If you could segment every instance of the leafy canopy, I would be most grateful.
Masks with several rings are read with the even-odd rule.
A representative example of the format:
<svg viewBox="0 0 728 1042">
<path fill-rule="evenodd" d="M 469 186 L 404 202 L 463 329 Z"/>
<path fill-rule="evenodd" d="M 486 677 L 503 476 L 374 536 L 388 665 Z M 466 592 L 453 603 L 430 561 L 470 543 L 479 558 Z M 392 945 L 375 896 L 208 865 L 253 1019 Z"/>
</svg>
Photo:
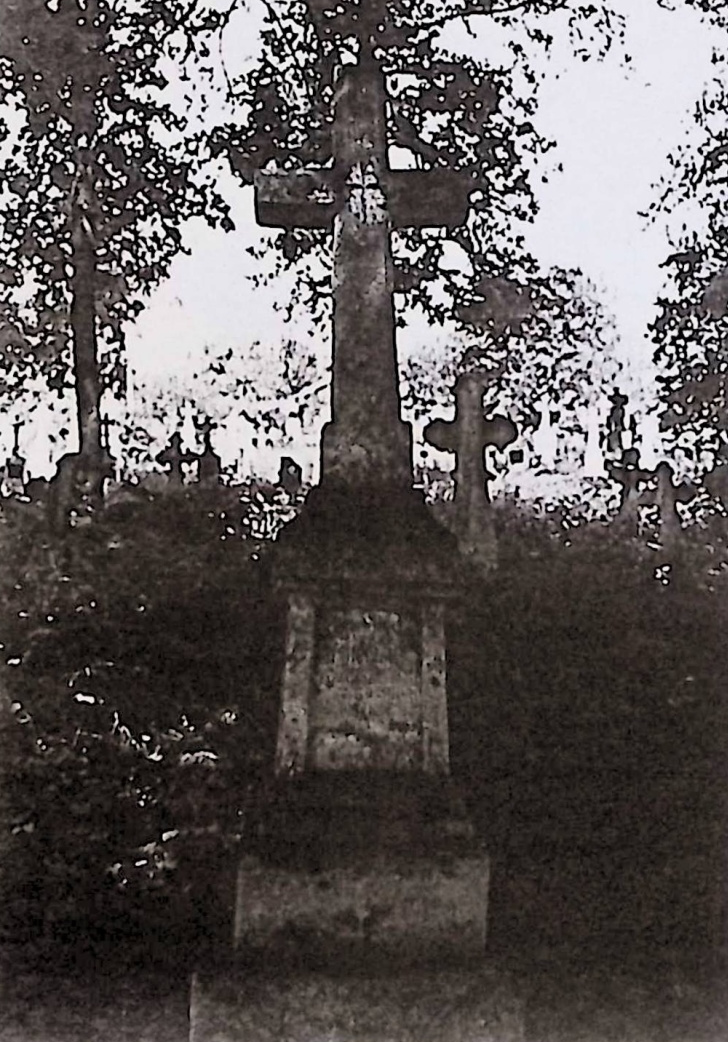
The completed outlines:
<svg viewBox="0 0 728 1042">
<path fill-rule="evenodd" d="M 203 137 L 186 134 L 184 121 L 177 111 L 161 65 L 178 50 L 191 5 L 180 0 L 8 0 L 0 11 L 0 97 L 4 143 L 0 155 L 0 187 L 3 203 L 0 219 L 0 358 L 16 378 L 42 372 L 60 393 L 67 380 L 73 220 L 80 216 L 96 250 L 96 318 L 109 348 L 123 342 L 123 323 L 141 311 L 143 296 L 166 275 L 171 261 L 183 245 L 179 226 L 194 214 L 229 225 L 226 209 L 210 178 L 200 172 L 207 154 Z M 118 365 L 119 353 L 108 356 Z"/>
</svg>

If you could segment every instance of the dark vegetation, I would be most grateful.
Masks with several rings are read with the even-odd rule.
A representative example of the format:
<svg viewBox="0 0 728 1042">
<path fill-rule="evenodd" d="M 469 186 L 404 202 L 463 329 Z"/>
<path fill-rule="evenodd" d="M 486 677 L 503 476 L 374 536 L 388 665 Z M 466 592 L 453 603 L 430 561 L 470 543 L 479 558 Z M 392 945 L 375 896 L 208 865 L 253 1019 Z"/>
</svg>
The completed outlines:
<svg viewBox="0 0 728 1042">
<path fill-rule="evenodd" d="M 666 554 L 597 524 L 556 539 L 534 523 L 512 521 L 503 534 L 501 571 L 478 605 L 470 602 L 451 635 L 452 725 L 456 767 L 470 792 L 475 816 L 496 853 L 491 930 L 492 947 L 571 951 L 580 959 L 686 964 L 701 971 L 715 965 L 724 933 L 723 882 L 725 875 L 725 591 L 704 533 L 691 532 L 672 558 L 671 582 L 661 583 Z"/>
<path fill-rule="evenodd" d="M 7 517 L 1 531 L 6 567 L 3 597 L 4 686 L 15 711 L 2 735 L 11 867 L 4 880 L 4 931 L 7 938 L 94 952 L 108 945 L 152 953 L 189 951 L 228 928 L 219 889 L 247 836 L 270 775 L 283 644 L 283 613 L 269 590 L 266 555 L 253 540 L 241 538 L 222 493 L 198 491 L 108 510 L 92 522 L 52 537 L 26 507 Z M 454 767 L 495 857 L 491 935 L 493 946 L 511 952 L 562 951 L 616 958 L 670 959 L 704 970 L 719 958 L 723 926 L 726 591 L 706 534 L 686 535 L 666 585 L 654 576 L 665 563 L 659 552 L 600 525 L 565 531 L 515 512 L 503 515 L 500 570 L 451 619 L 449 674 Z"/>
</svg>

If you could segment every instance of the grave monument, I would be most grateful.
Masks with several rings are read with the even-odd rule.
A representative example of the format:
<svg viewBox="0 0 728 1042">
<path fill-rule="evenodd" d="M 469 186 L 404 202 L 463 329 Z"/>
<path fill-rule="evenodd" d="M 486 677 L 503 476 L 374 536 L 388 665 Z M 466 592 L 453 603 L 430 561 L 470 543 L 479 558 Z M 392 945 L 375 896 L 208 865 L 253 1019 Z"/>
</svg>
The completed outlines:
<svg viewBox="0 0 728 1042">
<path fill-rule="evenodd" d="M 390 171 L 387 161 L 384 78 L 375 57 L 376 33 L 363 25 L 358 64 L 341 70 L 336 97 L 332 168 L 284 176 L 261 176 L 255 189 L 258 221 L 272 227 L 332 227 L 334 238 L 334 324 L 332 414 L 321 441 L 321 481 L 296 519 L 283 529 L 274 552 L 274 579 L 288 623 L 272 790 L 237 872 L 231 955 L 222 966 L 195 974 L 190 1001 L 191 1039 L 195 1042 L 272 1039 L 349 1041 L 410 1039 L 507 1042 L 521 1037 L 519 1005 L 485 961 L 488 861 L 449 773 L 445 610 L 459 588 L 457 541 L 432 518 L 412 483 L 410 430 L 400 419 L 392 294 L 390 230 L 405 225 L 459 226 L 466 218 L 469 192 L 458 176 L 446 171 Z M 387 17 L 382 2 L 372 27 Z"/>
<path fill-rule="evenodd" d="M 2 483 L 2 491 L 4 495 L 20 496 L 24 495 L 26 479 L 26 459 L 20 454 L 19 437 L 22 424 L 17 420 L 13 425 L 14 436 L 12 453 L 8 456 L 5 466 Z"/>
<path fill-rule="evenodd" d="M 477 371 L 462 373 L 455 384 L 456 416 L 452 421 L 435 420 L 426 427 L 424 433 L 425 440 L 440 451 L 454 452 L 456 459 L 454 474 L 455 493 L 451 512 L 443 513 L 443 518 L 456 536 L 461 553 L 485 569 L 493 567 L 497 560 L 495 531 L 493 523 L 488 482 L 493 476 L 485 465 L 485 453 L 491 445 L 501 452 L 514 441 L 517 435 L 516 425 L 507 417 L 499 414 L 493 415 L 483 404 L 484 393 L 490 381 L 490 373 Z"/>
</svg>

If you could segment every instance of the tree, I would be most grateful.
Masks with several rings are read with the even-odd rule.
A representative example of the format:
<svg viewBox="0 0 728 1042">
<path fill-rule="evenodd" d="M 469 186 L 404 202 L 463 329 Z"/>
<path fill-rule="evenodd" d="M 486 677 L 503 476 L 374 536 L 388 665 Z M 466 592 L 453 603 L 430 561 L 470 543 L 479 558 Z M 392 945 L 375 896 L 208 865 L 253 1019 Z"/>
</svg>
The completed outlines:
<svg viewBox="0 0 728 1042">
<path fill-rule="evenodd" d="M 725 127 L 725 112 L 728 105 L 728 87 L 716 81 L 697 107 L 695 117 L 703 138 L 698 147 L 683 146 L 670 157 L 675 174 L 653 206 L 653 212 L 676 207 L 689 199 L 693 206 L 697 200 L 704 227 L 698 232 L 683 225 L 681 233 L 673 239 L 674 252 L 663 262 L 669 279 L 665 294 L 658 299 L 658 315 L 651 328 L 655 350 L 654 358 L 661 370 L 658 378 L 663 409 L 661 423 L 674 450 L 695 473 L 703 472 L 718 460 L 724 459 L 728 448 L 728 223 L 724 212 L 725 179 L 728 168 L 728 133 Z"/>
<path fill-rule="evenodd" d="M 167 94 L 160 60 L 174 54 L 194 2 L 143 0 L 131 6 L 110 0 L 8 0 L 0 12 L 0 100 L 4 107 L 5 148 L 0 169 L 4 211 L 0 220 L 0 337 L 6 389 L 40 371 L 59 395 L 75 380 L 80 454 L 92 460 L 101 454 L 99 402 L 104 388 L 120 389 L 123 385 L 123 327 L 143 307 L 142 296 L 166 275 L 171 260 L 182 247 L 180 224 L 195 214 L 230 226 L 223 201 L 199 171 L 206 154 L 201 139 L 188 135 Z"/>
</svg>

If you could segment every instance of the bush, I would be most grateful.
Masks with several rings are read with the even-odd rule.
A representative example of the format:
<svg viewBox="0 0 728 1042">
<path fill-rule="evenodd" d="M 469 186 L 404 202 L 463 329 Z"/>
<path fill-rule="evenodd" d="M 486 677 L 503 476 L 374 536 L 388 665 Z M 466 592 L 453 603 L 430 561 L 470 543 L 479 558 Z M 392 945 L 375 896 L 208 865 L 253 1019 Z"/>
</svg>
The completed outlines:
<svg viewBox="0 0 728 1042">
<path fill-rule="evenodd" d="M 450 634 L 450 689 L 454 763 L 466 782 L 474 810 L 506 877 L 494 890 L 504 903 L 498 913 L 504 943 L 511 944 L 520 928 L 524 946 L 537 945 L 537 938 L 631 948 L 640 944 L 709 950 L 719 939 L 721 919 L 726 788 L 724 764 L 727 666 L 724 648 L 728 604 L 713 555 L 696 533 L 688 533 L 682 546 L 670 555 L 597 524 L 564 532 L 516 515 L 503 527 L 500 570 L 456 618 Z"/>
<path fill-rule="evenodd" d="M 270 595 L 257 544 L 230 536 L 224 493 L 196 491 L 106 511 L 92 522 L 53 536 L 28 510 L 4 525 L 5 555 L 16 565 L 3 590 L 6 689 L 15 709 L 8 763 L 16 867 L 7 906 L 15 930 L 87 931 L 105 922 L 132 929 L 173 902 L 191 924 L 198 916 L 199 887 L 188 869 L 200 860 L 195 851 L 204 845 L 209 859 L 239 838 L 246 804 L 265 781 L 275 733 L 277 675 L 283 647 L 281 614 Z"/>
<path fill-rule="evenodd" d="M 157 934 L 168 939 L 184 923 L 194 936 L 227 913 L 220 895 L 226 870 L 270 778 L 284 642 L 284 612 L 271 593 L 261 547 L 236 535 L 227 492 L 196 490 L 107 510 L 91 523 L 52 537 L 28 509 L 2 526 L 4 557 L 14 563 L 0 592 L 4 604 L 5 686 L 15 710 L 0 736 L 7 750 L 4 792 L 10 801 L 13 848 L 5 904 L 11 928 L 62 935 Z M 450 618 L 448 656 L 452 760 L 496 860 L 491 925 L 512 945 L 520 930 L 526 946 L 554 938 L 631 944 L 637 935 L 655 946 L 716 946 L 722 914 L 726 657 L 726 596 L 718 542 L 689 534 L 669 563 L 662 552 L 596 524 L 568 530 L 515 513 L 501 516 L 500 569 L 479 586 Z"/>
</svg>

